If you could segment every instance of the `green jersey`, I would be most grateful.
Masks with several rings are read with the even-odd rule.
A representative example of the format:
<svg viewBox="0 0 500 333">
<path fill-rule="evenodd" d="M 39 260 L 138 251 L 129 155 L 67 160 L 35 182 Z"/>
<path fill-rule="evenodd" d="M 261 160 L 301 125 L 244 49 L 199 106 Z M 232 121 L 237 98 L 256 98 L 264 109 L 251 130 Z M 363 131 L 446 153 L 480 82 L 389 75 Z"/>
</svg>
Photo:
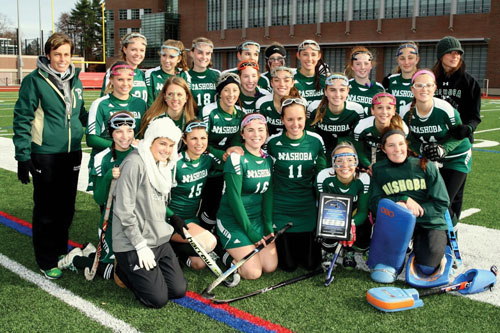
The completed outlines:
<svg viewBox="0 0 500 333">
<path fill-rule="evenodd" d="M 353 132 L 355 127 L 358 123 L 363 114 L 363 109 L 360 104 L 353 102 L 345 101 L 343 109 L 339 114 L 332 113 L 326 104 L 326 112 L 322 120 L 314 125 L 312 130 L 319 134 L 322 137 L 325 144 L 327 160 L 327 165 L 331 167 L 331 154 L 338 142 L 343 141 L 353 142 Z M 321 101 L 313 101 L 308 108 L 308 113 L 310 113 L 310 121 L 313 122 L 318 111 L 317 109 Z"/>
<path fill-rule="evenodd" d="M 270 95 L 263 96 L 258 99 L 256 103 L 256 111 L 265 116 L 267 121 L 268 131 L 270 136 L 282 132 L 284 127 L 281 117 L 281 113 L 277 111 L 274 105 L 273 94 L 268 94 Z"/>
<path fill-rule="evenodd" d="M 207 68 L 204 72 L 196 72 L 191 68 L 186 74 L 186 80 L 193 96 L 198 106 L 198 110 L 202 110 L 202 108 L 211 103 L 215 101 L 216 88 L 218 79 L 220 75 L 220 71 L 211 68 Z"/>
<path fill-rule="evenodd" d="M 313 183 L 318 172 L 326 167 L 325 149 L 322 138 L 317 134 L 306 130 L 301 139 L 293 140 L 287 137 L 285 132 L 271 136 L 267 144 L 268 153 L 273 157 L 274 163 L 273 175 L 274 191 L 274 212 L 273 219 L 275 229 L 279 229 L 289 222 L 293 222 L 294 225 L 290 232 L 310 232 L 316 227 L 316 209 L 315 192 Z"/>
<path fill-rule="evenodd" d="M 409 105 L 402 111 L 401 115 L 406 124 L 410 125 L 410 144 L 412 149 L 418 153 L 422 151 L 422 145 L 431 142 L 435 142 L 443 145 L 447 153 L 442 163 L 444 168 L 456 170 L 468 174 L 471 170 L 471 143 L 467 138 L 462 140 L 457 140 L 450 136 L 449 131 L 450 127 L 462 123 L 458 111 L 451 106 L 448 102 L 437 98 L 433 98 L 434 105 L 429 114 L 421 117 L 416 106 L 411 119 L 410 118 Z"/>
<path fill-rule="evenodd" d="M 358 124 L 354 129 L 354 138 L 360 166 L 367 169 L 371 164 L 386 158 L 386 155 L 380 150 L 380 143 L 381 137 L 379 132 L 375 125 L 375 116 L 370 116 L 370 117 L 360 120 Z M 407 136 L 409 131 L 407 126 L 403 123 L 403 131 Z"/>
<path fill-rule="evenodd" d="M 371 195 L 369 205 L 371 211 L 376 212 L 379 201 L 384 198 L 397 202 L 401 200 L 406 201 L 409 197 L 416 201 L 424 210 L 424 215 L 416 218 L 416 222 L 423 228 L 442 230 L 447 230 L 447 225 L 444 216 L 449 204 L 449 198 L 447 193 L 446 186 L 436 166 L 432 163 L 427 163 L 425 172 L 420 168 L 420 159 L 413 157 L 409 157 L 401 164 L 394 164 L 387 159 L 379 162 L 373 165 L 373 172 L 371 188 Z"/>
<path fill-rule="evenodd" d="M 142 99 L 146 102 L 148 101 L 148 95 L 145 78 L 145 75 L 143 71 L 137 68 L 134 71 L 134 76 L 133 87 L 131 91 L 130 90 L 130 95 Z M 101 90 L 101 97 L 105 95 L 104 93 L 107 85 L 109 83 L 110 69 L 108 69 L 105 76 Z"/>
<path fill-rule="evenodd" d="M 400 72 L 397 74 L 393 74 L 388 77 L 388 82 L 389 86 L 388 87 L 387 92 L 395 96 L 397 101 L 397 105 L 396 109 L 397 113 L 400 113 L 401 108 L 405 107 L 406 105 L 410 105 L 414 97 L 411 91 L 411 79 L 404 79 Z"/>
<path fill-rule="evenodd" d="M 186 151 L 179 153 L 179 158 L 177 162 L 175 179 L 177 184 L 171 191 L 171 200 L 169 204 L 169 208 L 188 223 L 193 222 L 199 224 L 197 214 L 201 199 L 201 194 L 206 182 L 208 175 L 213 172 L 217 168 L 221 168 L 221 161 L 211 154 L 202 154 L 198 160 L 191 160 Z"/>
<path fill-rule="evenodd" d="M 384 92 L 384 87 L 379 83 L 371 80 L 369 85 L 361 85 L 356 82 L 354 78 L 349 80 L 349 92 L 347 100 L 350 101 L 356 102 L 362 105 L 364 110 L 364 115 L 361 119 L 371 116 L 371 112 L 372 100 L 373 96 L 380 92 Z"/>
<path fill-rule="evenodd" d="M 145 81 L 147 89 L 147 103 L 148 109 L 160 93 L 163 88 L 164 84 L 168 78 L 173 75 L 164 72 L 161 68 L 161 66 L 157 66 L 157 67 L 150 69 L 145 72 Z M 180 71 L 175 75 L 181 77 L 186 80 L 187 78 L 185 71 Z"/>
<path fill-rule="evenodd" d="M 89 112 L 88 125 L 86 129 L 87 139 L 87 143 L 92 149 L 89 161 L 89 172 L 93 164 L 93 159 L 96 154 L 106 148 L 112 146 L 112 138 L 108 131 L 108 121 L 113 113 L 124 110 L 131 112 L 133 114 L 136 121 L 136 126 L 134 130 L 136 135 L 140 127 L 141 119 L 146 110 L 146 103 L 142 99 L 131 96 L 126 100 L 121 100 L 110 94 L 108 94 L 95 100 L 91 105 Z M 89 180 L 88 191 L 93 190 L 93 184 L 90 178 Z"/>
<path fill-rule="evenodd" d="M 244 114 L 252 113 L 257 111 L 256 105 L 256 101 L 262 97 L 265 96 L 270 95 L 270 92 L 265 89 L 259 87 L 258 86 L 256 90 L 255 96 L 247 96 L 242 93 L 240 93 L 239 98 L 242 104 Z"/>
<path fill-rule="evenodd" d="M 316 185 L 319 193 L 342 194 L 353 195 L 353 207 L 352 214 L 355 226 L 363 224 L 368 216 L 368 203 L 370 195 L 369 189 L 370 187 L 370 176 L 366 173 L 360 173 L 359 178 L 355 178 L 347 185 L 342 183 L 336 176 L 333 168 L 328 168 L 321 171 L 316 178 Z"/>
<path fill-rule="evenodd" d="M 273 232 L 272 225 L 272 170 L 273 166 L 271 157 L 267 156 L 262 157 L 251 154 L 244 148 L 245 154 L 242 156 L 236 153 L 232 153 L 228 158 L 224 166 L 224 175 L 225 182 L 224 191 L 217 214 L 217 218 L 226 230 L 230 230 L 237 228 L 242 228 L 250 240 L 255 243 L 261 239 L 263 235 L 258 231 L 260 226 L 254 228 L 253 224 L 264 225 L 265 236 Z"/>
<path fill-rule="evenodd" d="M 240 137 L 240 124 L 244 114 L 239 107 L 235 106 L 232 114 L 230 114 L 221 109 L 219 101 L 217 101 L 205 106 L 202 110 L 202 120 L 208 124 L 208 144 L 210 152 L 215 155 L 219 159 L 221 159 L 227 148 L 237 145 L 241 142 Z"/>
<path fill-rule="evenodd" d="M 95 156 L 94 163 L 89 177 L 94 184 L 94 198 L 97 204 L 101 206 L 105 206 L 108 198 L 111 182 L 113 178 L 112 174 L 112 170 L 115 166 L 119 166 L 125 158 L 134 148 L 130 147 L 127 151 L 121 151 L 115 150 L 116 159 L 113 158 L 111 149 L 109 148 L 102 151 Z M 102 247 L 100 261 L 106 263 L 114 263 L 114 254 L 112 248 L 112 211 L 112 206 L 110 210 L 105 238 Z M 103 211 L 100 218 L 99 235 L 99 239 L 102 232 L 105 211 Z"/>
<path fill-rule="evenodd" d="M 321 75 L 319 79 L 320 81 L 320 89 L 316 91 L 315 84 L 315 80 L 316 80 L 315 76 L 307 77 L 302 74 L 297 70 L 294 76 L 295 86 L 299 92 L 301 97 L 305 98 L 309 104 L 316 100 L 321 100 L 324 94 L 325 82 L 326 79 L 324 75 Z"/>
</svg>

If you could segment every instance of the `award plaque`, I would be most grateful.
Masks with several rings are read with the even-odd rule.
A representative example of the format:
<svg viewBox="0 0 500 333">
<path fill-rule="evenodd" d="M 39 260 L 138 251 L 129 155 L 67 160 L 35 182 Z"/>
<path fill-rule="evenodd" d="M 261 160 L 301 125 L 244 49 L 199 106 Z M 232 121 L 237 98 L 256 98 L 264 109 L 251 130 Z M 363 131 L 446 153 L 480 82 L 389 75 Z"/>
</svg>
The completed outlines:
<svg viewBox="0 0 500 333">
<path fill-rule="evenodd" d="M 353 197 L 349 195 L 324 193 L 320 193 L 318 211 L 317 232 L 317 236 L 325 239 L 329 239 L 341 241 L 345 241 L 350 239 Z"/>
</svg>

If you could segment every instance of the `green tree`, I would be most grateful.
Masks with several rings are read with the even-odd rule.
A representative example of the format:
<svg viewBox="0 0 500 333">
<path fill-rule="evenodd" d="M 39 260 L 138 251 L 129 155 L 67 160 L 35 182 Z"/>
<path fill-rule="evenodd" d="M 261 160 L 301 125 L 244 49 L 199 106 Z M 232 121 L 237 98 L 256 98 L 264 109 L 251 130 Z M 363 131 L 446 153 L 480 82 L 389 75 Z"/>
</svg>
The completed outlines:
<svg viewBox="0 0 500 333">
<path fill-rule="evenodd" d="M 67 21 L 68 31 L 73 30 L 71 36 L 76 46 L 75 54 L 79 54 L 87 60 L 102 60 L 102 25 L 101 0 L 80 0 L 75 4 L 75 8 L 71 10 L 69 20 Z"/>
</svg>

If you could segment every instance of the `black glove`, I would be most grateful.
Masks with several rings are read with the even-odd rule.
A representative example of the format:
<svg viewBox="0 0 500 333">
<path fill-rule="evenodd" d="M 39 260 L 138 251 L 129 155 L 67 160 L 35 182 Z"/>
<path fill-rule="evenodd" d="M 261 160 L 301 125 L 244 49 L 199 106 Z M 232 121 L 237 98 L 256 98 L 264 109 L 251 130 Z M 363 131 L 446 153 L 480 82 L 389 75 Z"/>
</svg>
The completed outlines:
<svg viewBox="0 0 500 333">
<path fill-rule="evenodd" d="M 461 140 L 465 138 L 469 138 L 472 132 L 472 128 L 470 126 L 461 124 L 459 125 L 455 125 L 453 126 L 449 129 L 450 135 L 456 139 Z"/>
<path fill-rule="evenodd" d="M 30 183 L 29 173 L 34 169 L 31 159 L 30 159 L 26 161 L 18 161 L 18 169 L 17 173 L 18 177 L 22 184 L 26 184 Z"/>
<path fill-rule="evenodd" d="M 425 157 L 431 161 L 435 162 L 439 162 L 440 161 L 446 156 L 446 152 L 445 148 L 441 145 L 436 143 L 429 143 L 424 145 L 423 149 L 423 153 L 424 157 Z"/>
<path fill-rule="evenodd" d="M 184 239 L 186 239 L 183 229 L 184 228 L 188 230 L 189 229 L 187 225 L 183 219 L 178 216 L 179 215 L 174 214 L 174 215 L 170 217 L 170 223 L 173 227 L 176 232 Z"/>
</svg>

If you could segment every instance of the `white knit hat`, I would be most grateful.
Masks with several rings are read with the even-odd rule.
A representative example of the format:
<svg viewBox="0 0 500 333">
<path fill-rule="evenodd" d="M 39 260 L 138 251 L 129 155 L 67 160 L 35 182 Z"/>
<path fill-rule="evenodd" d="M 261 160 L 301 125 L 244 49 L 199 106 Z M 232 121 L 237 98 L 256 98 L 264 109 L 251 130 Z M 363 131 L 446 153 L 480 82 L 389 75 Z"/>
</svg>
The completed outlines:
<svg viewBox="0 0 500 333">
<path fill-rule="evenodd" d="M 164 117 L 151 121 L 145 132 L 144 139 L 139 142 L 138 149 L 139 153 L 145 164 L 148 177 L 153 187 L 164 195 L 169 195 L 175 175 L 172 171 L 175 167 L 178 158 L 177 147 L 182 135 L 181 131 L 170 118 Z M 166 138 L 172 140 L 174 143 L 174 148 L 167 162 L 161 162 L 157 164 L 150 149 L 153 141 L 158 138 Z"/>
</svg>

